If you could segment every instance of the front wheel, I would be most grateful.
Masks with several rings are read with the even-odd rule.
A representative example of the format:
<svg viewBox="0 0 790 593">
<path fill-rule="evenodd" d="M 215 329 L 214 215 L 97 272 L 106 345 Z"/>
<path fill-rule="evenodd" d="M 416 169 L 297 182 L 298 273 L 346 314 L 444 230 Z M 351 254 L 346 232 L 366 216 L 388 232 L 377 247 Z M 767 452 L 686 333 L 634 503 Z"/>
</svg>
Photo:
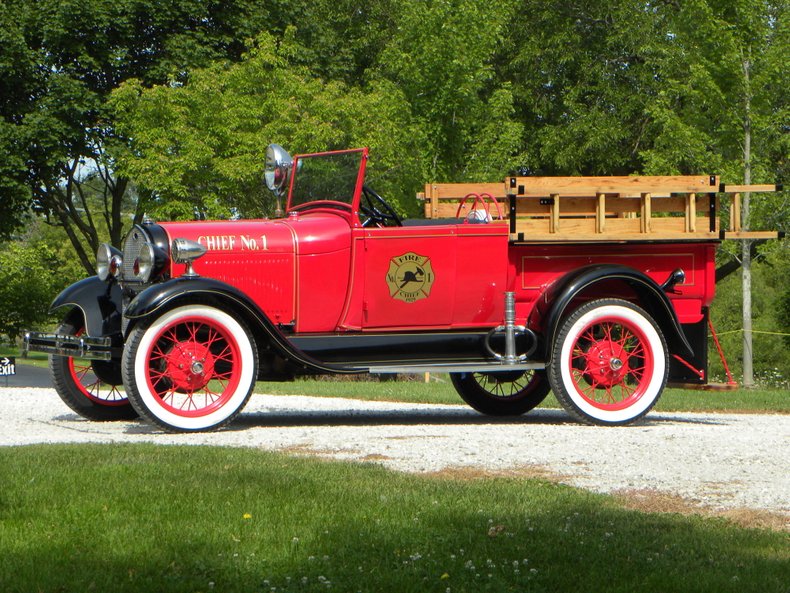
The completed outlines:
<svg viewBox="0 0 790 593">
<path fill-rule="evenodd" d="M 242 409 L 251 395 L 257 374 L 257 355 L 251 334 L 247 327 L 224 311 L 208 305 L 194 304 L 175 308 L 157 317 L 146 320 L 132 330 L 124 350 L 123 363 L 123 378 L 131 403 L 144 418 L 170 431 L 190 432 L 216 429 L 231 421 Z"/>
<path fill-rule="evenodd" d="M 110 361 L 90 360 L 64 356 L 50 355 L 49 360 L 50 374 L 56 391 L 64 403 L 75 412 L 86 419 L 97 421 L 117 421 L 137 418 L 137 413 L 129 402 L 125 393 L 121 392 L 122 382 L 120 360 Z M 56 333 L 60 335 L 79 336 L 84 333 L 84 323 L 81 316 L 72 314 L 57 328 Z"/>
<path fill-rule="evenodd" d="M 530 411 L 544 400 L 551 390 L 544 370 L 524 371 L 497 373 L 451 373 L 451 380 L 456 390 L 464 401 L 477 411 L 491 416 L 517 416 Z"/>
<path fill-rule="evenodd" d="M 658 325 L 644 310 L 630 302 L 618 299 L 600 299 L 588 303 L 578 308 L 562 322 L 555 341 L 549 366 L 549 380 L 557 399 L 570 414 L 580 421 L 590 424 L 611 425 L 627 424 L 644 416 L 657 402 L 667 382 L 669 364 L 666 342 Z"/>
</svg>

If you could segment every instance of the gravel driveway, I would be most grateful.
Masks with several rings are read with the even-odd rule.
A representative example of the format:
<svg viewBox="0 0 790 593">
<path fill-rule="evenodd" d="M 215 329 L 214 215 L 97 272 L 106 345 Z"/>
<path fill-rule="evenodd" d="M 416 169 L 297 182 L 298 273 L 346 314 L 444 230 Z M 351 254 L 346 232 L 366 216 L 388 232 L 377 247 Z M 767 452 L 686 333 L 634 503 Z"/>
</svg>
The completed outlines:
<svg viewBox="0 0 790 593">
<path fill-rule="evenodd" d="M 755 415 L 668 413 L 652 413 L 639 425 L 617 428 L 590 427 L 574 424 L 562 411 L 538 410 L 521 418 L 500 420 L 484 417 L 463 406 L 388 403 L 314 397 L 253 395 L 245 411 L 228 429 L 215 433 L 169 435 L 141 422 L 100 423 L 83 420 L 66 407 L 51 388 L 0 388 L 0 446 L 40 443 L 151 442 L 162 444 L 199 444 L 250 447 L 377 463 L 396 470 L 415 472 L 463 470 L 551 476 L 564 483 L 600 492 L 650 492 L 679 496 L 692 503 L 715 510 L 738 509 L 767 510 L 790 518 L 790 415 Z"/>
</svg>

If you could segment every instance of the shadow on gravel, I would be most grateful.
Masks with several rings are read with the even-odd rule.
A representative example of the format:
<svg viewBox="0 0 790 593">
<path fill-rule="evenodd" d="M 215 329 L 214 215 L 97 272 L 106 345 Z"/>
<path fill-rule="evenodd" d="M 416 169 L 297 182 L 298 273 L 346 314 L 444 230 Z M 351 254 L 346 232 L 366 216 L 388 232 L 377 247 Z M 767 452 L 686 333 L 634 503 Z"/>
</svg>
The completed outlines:
<svg viewBox="0 0 790 593">
<path fill-rule="evenodd" d="M 442 425 L 476 426 L 487 425 L 555 425 L 567 425 L 598 430 L 625 430 L 673 424 L 715 425 L 727 423 L 708 419 L 658 415 L 647 418 L 631 426 L 610 428 L 604 427 L 590 427 L 577 423 L 562 410 L 537 410 L 525 415 L 516 417 L 496 417 L 482 415 L 462 408 L 458 410 L 424 410 L 420 409 L 360 411 L 339 410 L 272 412 L 257 412 L 243 413 L 228 426 L 224 427 L 220 432 L 235 432 L 258 428 L 318 427 L 351 426 Z M 166 432 L 157 427 L 141 423 L 134 423 L 125 430 L 126 434 L 153 434 Z"/>
<path fill-rule="evenodd" d="M 465 409 L 455 410 L 407 410 L 348 411 L 344 410 L 312 412 L 259 412 L 240 415 L 229 428 L 234 429 L 242 429 L 250 427 L 334 426 L 427 425 L 480 425 L 545 424 L 565 424 L 573 422 L 564 412 L 556 410 L 543 410 L 516 417 L 497 417 L 480 415 Z"/>
</svg>

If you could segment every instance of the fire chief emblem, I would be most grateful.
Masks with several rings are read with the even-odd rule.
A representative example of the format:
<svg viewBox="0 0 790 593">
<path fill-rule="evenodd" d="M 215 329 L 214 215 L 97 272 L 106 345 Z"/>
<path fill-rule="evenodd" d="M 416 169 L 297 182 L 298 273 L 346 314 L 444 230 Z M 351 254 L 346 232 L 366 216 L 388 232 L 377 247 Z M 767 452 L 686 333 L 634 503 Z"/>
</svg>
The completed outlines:
<svg viewBox="0 0 790 593">
<path fill-rule="evenodd" d="M 428 297 L 435 278 L 429 258 L 412 252 L 409 252 L 391 259 L 386 278 L 391 297 L 409 303 Z"/>
</svg>

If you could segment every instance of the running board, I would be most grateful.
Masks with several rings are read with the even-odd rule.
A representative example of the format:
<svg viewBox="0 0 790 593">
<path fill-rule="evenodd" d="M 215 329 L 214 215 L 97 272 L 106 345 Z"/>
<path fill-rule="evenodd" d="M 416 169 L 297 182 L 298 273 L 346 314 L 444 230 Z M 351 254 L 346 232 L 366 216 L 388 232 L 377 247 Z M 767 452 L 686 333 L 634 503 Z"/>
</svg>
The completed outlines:
<svg viewBox="0 0 790 593">
<path fill-rule="evenodd" d="M 483 372 L 487 373 L 538 370 L 545 368 L 545 362 L 527 362 L 510 364 L 498 362 L 471 362 L 467 363 L 442 363 L 405 365 L 389 365 L 371 366 L 367 368 L 367 372 L 379 374 L 400 373 L 445 372 L 451 373 L 474 372 Z"/>
</svg>

